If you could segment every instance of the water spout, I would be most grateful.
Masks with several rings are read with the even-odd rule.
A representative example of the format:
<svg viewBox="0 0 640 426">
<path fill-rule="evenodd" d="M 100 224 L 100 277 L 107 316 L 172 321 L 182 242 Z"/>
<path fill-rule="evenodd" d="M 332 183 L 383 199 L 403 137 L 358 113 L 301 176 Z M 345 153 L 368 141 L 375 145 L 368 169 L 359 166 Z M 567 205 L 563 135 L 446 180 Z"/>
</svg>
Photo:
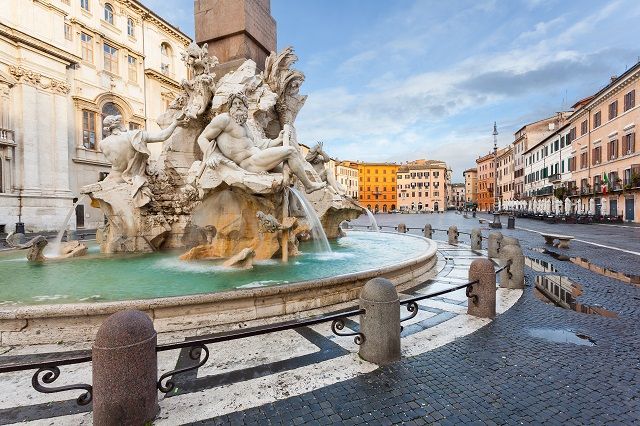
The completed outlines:
<svg viewBox="0 0 640 426">
<path fill-rule="evenodd" d="M 56 237 L 54 241 L 45 251 L 45 255 L 53 258 L 58 257 L 62 254 L 60 252 L 62 239 L 67 228 L 67 225 L 69 221 L 71 216 L 75 210 L 77 205 L 87 196 L 83 194 L 73 205 L 68 212 Z"/>
<path fill-rule="evenodd" d="M 366 208 L 365 208 L 367 215 L 370 221 L 370 225 L 372 229 L 376 232 L 380 232 L 380 230 L 377 224 L 377 222 L 374 216 L 370 210 Z"/>
<path fill-rule="evenodd" d="M 292 186 L 291 191 L 299 202 L 303 208 L 311 229 L 311 234 L 317 251 L 322 252 L 332 252 L 325 232 L 314 208 L 304 196 L 294 188 Z"/>
</svg>

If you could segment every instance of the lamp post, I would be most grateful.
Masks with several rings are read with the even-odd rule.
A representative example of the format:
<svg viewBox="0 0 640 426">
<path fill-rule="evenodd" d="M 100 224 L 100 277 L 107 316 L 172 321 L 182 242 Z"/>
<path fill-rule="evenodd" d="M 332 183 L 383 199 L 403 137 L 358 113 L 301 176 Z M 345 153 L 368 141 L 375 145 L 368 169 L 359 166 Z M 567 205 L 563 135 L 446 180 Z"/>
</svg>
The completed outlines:
<svg viewBox="0 0 640 426">
<path fill-rule="evenodd" d="M 494 204 L 494 212 L 493 210 L 494 219 L 490 226 L 492 228 L 496 228 L 501 229 L 502 225 L 500 219 L 499 205 L 498 198 L 498 167 L 497 144 L 497 137 L 498 133 L 497 128 L 497 124 L 498 123 L 494 122 L 493 136 L 494 142 Z"/>
</svg>

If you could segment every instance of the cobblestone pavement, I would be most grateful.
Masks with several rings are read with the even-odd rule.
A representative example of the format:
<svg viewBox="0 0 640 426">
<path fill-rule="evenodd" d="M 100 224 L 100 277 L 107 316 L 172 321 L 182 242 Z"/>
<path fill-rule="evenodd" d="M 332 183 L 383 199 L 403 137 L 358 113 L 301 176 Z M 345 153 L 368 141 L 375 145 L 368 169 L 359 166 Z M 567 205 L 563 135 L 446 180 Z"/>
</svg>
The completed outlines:
<svg viewBox="0 0 640 426">
<path fill-rule="evenodd" d="M 640 287 L 599 275 L 570 262 L 559 261 L 531 249 L 544 246 L 541 237 L 519 230 L 502 230 L 520 238 L 526 257 L 550 263 L 557 272 L 536 272 L 527 267 L 525 293 L 516 305 L 488 325 L 471 334 L 432 351 L 405 359 L 361 376 L 294 397 L 198 423 L 203 424 L 450 424 L 638 424 L 640 418 Z M 581 303 L 601 306 L 618 315 L 614 318 L 563 309 L 543 302 L 534 296 L 533 285 L 536 275 L 561 274 L 582 285 L 583 294 L 577 299 Z M 591 261 L 612 265 L 640 274 L 639 257 L 607 249 L 594 251 L 588 244 L 574 244 L 575 254 L 588 255 Z M 456 223 L 462 231 L 467 231 L 476 225 L 451 214 L 442 215 L 382 215 L 380 223 L 390 225 L 402 221 L 411 226 L 422 226 L 428 221 L 435 227 Z M 584 345 L 552 338 L 557 332 L 581 336 Z M 621 265 L 615 258 L 628 257 L 629 265 Z M 618 228 L 611 234 L 616 234 L 627 228 Z M 415 216 L 416 224 L 406 219 Z"/>
</svg>

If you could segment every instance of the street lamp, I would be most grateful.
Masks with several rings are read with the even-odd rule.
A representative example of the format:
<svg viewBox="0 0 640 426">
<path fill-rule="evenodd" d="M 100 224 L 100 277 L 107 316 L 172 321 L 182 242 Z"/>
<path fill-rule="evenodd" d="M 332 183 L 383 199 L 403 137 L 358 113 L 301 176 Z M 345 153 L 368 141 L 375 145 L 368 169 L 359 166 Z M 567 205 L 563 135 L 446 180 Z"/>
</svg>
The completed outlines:
<svg viewBox="0 0 640 426">
<path fill-rule="evenodd" d="M 498 168 L 497 145 L 497 137 L 498 133 L 497 128 L 497 124 L 498 123 L 494 122 L 493 136 L 494 142 L 494 204 L 494 209 L 493 213 L 494 219 L 490 226 L 492 228 L 502 229 L 502 225 L 500 220 L 500 216 L 498 198 Z"/>
</svg>

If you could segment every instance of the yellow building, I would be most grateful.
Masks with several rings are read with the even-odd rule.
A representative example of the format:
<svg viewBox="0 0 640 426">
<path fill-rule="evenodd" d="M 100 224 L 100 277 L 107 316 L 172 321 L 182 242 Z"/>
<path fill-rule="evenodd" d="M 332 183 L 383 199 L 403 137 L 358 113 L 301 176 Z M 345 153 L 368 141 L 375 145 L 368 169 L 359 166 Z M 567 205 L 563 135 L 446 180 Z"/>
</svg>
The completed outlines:
<svg viewBox="0 0 640 426">
<path fill-rule="evenodd" d="M 398 165 L 394 163 L 366 163 L 358 162 L 359 198 L 360 204 L 373 212 L 388 212 L 397 208 L 396 175 L 398 169 Z"/>
<path fill-rule="evenodd" d="M 478 177 L 476 168 L 471 168 L 464 171 L 463 174 L 465 182 L 465 193 L 466 203 L 465 207 L 472 208 L 477 202 L 477 198 L 478 186 L 477 177 Z"/>
</svg>

